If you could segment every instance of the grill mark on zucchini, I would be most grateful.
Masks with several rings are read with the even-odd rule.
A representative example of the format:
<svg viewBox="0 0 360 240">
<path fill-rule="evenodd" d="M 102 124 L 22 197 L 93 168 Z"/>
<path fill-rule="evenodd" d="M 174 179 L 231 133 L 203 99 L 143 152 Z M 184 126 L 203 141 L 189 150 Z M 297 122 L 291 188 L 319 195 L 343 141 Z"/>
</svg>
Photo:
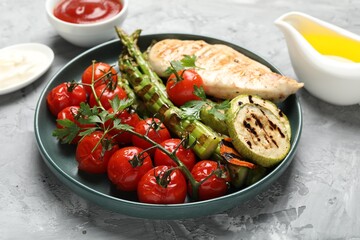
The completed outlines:
<svg viewBox="0 0 360 240">
<path fill-rule="evenodd" d="M 265 116 L 268 121 L 269 125 L 270 123 L 271 130 L 277 130 L 282 138 L 285 138 L 285 135 L 278 126 L 279 125 L 277 125 L 271 121 L 263 111 L 261 108 L 260 110 L 264 116 Z"/>
<path fill-rule="evenodd" d="M 251 115 L 255 120 L 255 125 L 259 126 L 260 128 L 264 128 L 262 123 L 261 122 L 255 115 L 256 114 L 251 114 Z"/>
<path fill-rule="evenodd" d="M 266 119 L 269 124 L 270 128 L 270 130 L 274 131 L 278 130 L 276 131 L 280 132 L 280 136 L 283 138 L 286 136 L 284 135 L 283 135 L 280 129 L 276 124 L 272 122 L 261 108 L 260 107 L 260 111 Z M 279 147 L 278 143 L 274 140 L 273 136 L 267 132 L 265 128 L 264 127 L 262 128 L 265 133 L 265 138 L 266 140 L 269 144 L 271 147 L 271 141 L 278 149 Z M 270 137 L 270 141 L 269 139 Z"/>
<path fill-rule="evenodd" d="M 272 147 L 272 143 L 278 148 L 279 148 L 278 143 L 274 140 L 272 135 L 268 133 L 268 132 L 261 121 L 260 120 L 256 115 L 252 113 L 250 118 L 248 118 L 242 122 L 246 130 L 251 133 L 251 137 L 253 142 L 256 144 L 256 139 L 258 143 L 259 142 L 261 141 L 255 128 L 251 126 L 251 120 L 254 119 L 255 125 L 259 127 L 265 134 L 264 136 L 267 143 Z M 277 130 L 281 133 L 281 131 L 276 124 L 275 124 L 270 120 L 268 118 L 265 113 L 261 111 L 264 116 L 270 124 L 270 130 L 274 131 Z M 252 149 L 252 143 L 249 141 L 247 141 L 248 146 Z M 281 137 L 286 137 L 283 135 L 281 135 Z M 269 147 L 265 146 L 263 147 L 267 148 Z"/>
<path fill-rule="evenodd" d="M 279 108 L 279 116 L 282 117 L 284 116 L 284 114 Z"/>
<path fill-rule="evenodd" d="M 252 127 L 250 123 L 244 120 L 243 124 L 244 126 L 247 130 L 248 131 L 254 135 L 257 136 L 257 132 L 256 132 L 255 128 Z"/>
</svg>

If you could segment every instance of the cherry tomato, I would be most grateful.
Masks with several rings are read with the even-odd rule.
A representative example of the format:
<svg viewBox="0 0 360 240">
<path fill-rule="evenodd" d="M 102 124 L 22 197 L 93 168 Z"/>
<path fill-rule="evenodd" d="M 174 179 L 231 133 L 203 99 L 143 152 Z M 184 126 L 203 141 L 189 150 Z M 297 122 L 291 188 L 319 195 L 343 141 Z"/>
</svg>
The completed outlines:
<svg viewBox="0 0 360 240">
<path fill-rule="evenodd" d="M 172 167 L 166 166 L 156 166 L 156 167 L 148 171 L 141 179 L 138 185 L 137 192 L 138 197 L 140 202 L 148 203 L 161 204 L 169 204 L 184 203 L 186 197 L 187 191 L 186 179 L 185 178 L 179 169 L 173 169 L 169 176 L 171 176 L 166 179 L 162 178 L 165 172 Z M 163 186 L 159 183 L 159 178 L 164 180 Z"/>
<path fill-rule="evenodd" d="M 204 182 L 200 185 L 198 195 L 200 200 L 205 200 L 214 198 L 222 196 L 226 194 L 228 187 L 228 181 L 230 181 L 228 173 L 222 165 L 221 169 L 225 175 L 225 178 L 219 177 L 214 174 Z M 197 162 L 191 171 L 191 173 L 196 181 L 200 182 L 207 177 L 214 171 L 218 169 L 218 163 L 214 161 L 208 160 L 202 160 Z M 189 182 L 189 194 L 192 195 L 192 188 Z"/>
<path fill-rule="evenodd" d="M 152 160 L 146 152 L 140 155 L 139 154 L 144 150 L 137 147 L 131 146 L 118 149 L 111 157 L 108 164 L 108 169 L 107 171 L 109 179 L 119 190 L 126 191 L 136 191 L 139 182 L 142 176 L 151 169 L 153 168 Z"/>
<path fill-rule="evenodd" d="M 110 80 L 110 78 L 113 83 L 112 86 L 116 85 L 118 79 L 116 70 L 110 65 L 106 63 L 102 62 L 98 62 L 94 64 L 92 64 L 86 68 L 82 75 L 82 83 L 88 84 L 92 84 L 92 83 L 94 79 L 94 88 L 103 84 L 107 84 Z M 87 93 L 89 96 L 92 92 L 91 87 L 89 86 L 84 86 Z"/>
<path fill-rule="evenodd" d="M 112 154 L 118 149 L 118 145 L 106 146 L 108 142 L 110 144 L 110 140 L 106 135 L 103 139 L 103 132 L 101 131 L 97 131 L 85 136 L 77 145 L 75 157 L 79 164 L 78 167 L 82 171 L 93 174 L 101 174 L 107 172 L 107 168 L 108 162 Z"/>
<path fill-rule="evenodd" d="M 47 98 L 47 105 L 51 113 L 55 116 L 57 116 L 60 111 L 66 107 L 71 106 L 79 106 L 81 102 L 86 102 L 87 99 L 85 90 L 82 85 L 79 85 L 68 82 L 65 82 L 60 84 L 54 88 L 48 93 Z"/>
<path fill-rule="evenodd" d="M 160 144 L 162 146 L 168 151 L 172 153 L 176 150 L 176 154 L 176 155 L 183 164 L 191 171 L 191 170 L 195 164 L 196 160 L 196 156 L 192 149 L 188 149 L 181 145 L 181 139 L 173 138 L 171 138 L 164 141 Z M 157 148 L 155 151 L 154 158 L 154 162 L 155 166 L 164 165 L 172 166 L 176 167 L 177 165 L 171 158 L 162 151 L 161 150 Z M 176 149 L 177 147 L 178 147 L 177 151 Z"/>
<path fill-rule="evenodd" d="M 138 133 L 143 135 L 147 135 L 148 137 L 154 141 L 159 144 L 165 140 L 170 138 L 171 137 L 169 132 L 165 125 L 158 119 L 156 118 L 148 118 L 137 122 L 139 123 L 135 126 L 134 131 Z M 132 137 L 132 141 L 133 145 L 137 146 L 143 149 L 147 149 L 153 146 L 152 145 L 152 144 L 141 138 L 134 135 Z M 153 148 L 148 151 L 150 155 L 153 155 L 155 151 L 155 148 Z"/>
<path fill-rule="evenodd" d="M 175 74 L 171 74 L 168 79 L 166 86 L 166 90 L 168 94 L 169 98 L 176 106 L 180 106 L 191 100 L 201 100 L 201 98 L 194 94 L 194 86 L 200 87 L 204 88 L 204 84 L 201 76 L 194 70 L 191 69 L 187 70 L 182 70 L 178 72 L 178 75 L 182 77 L 182 80 L 177 80 Z"/>
<path fill-rule="evenodd" d="M 110 101 L 114 99 L 116 95 L 120 99 L 124 99 L 128 96 L 127 95 L 124 89 L 119 86 L 116 86 L 115 89 L 111 89 L 105 84 L 103 84 L 95 88 L 95 91 L 96 95 L 100 100 L 101 104 L 105 109 L 106 110 L 110 108 L 111 106 Z M 89 105 L 92 107 L 98 105 L 96 101 L 95 96 L 92 92 L 90 95 L 89 101 Z"/>
<path fill-rule="evenodd" d="M 67 119 L 73 122 L 79 126 L 81 128 L 89 128 L 94 126 L 95 125 L 87 124 L 88 125 L 81 124 L 76 120 L 76 116 L 80 107 L 78 106 L 70 106 L 65 108 L 58 113 L 57 120 L 62 120 Z M 81 138 L 81 136 L 76 136 L 71 143 L 76 144 L 78 143 Z M 57 124 L 57 128 L 63 128 L 63 126 L 58 123 Z"/>
<path fill-rule="evenodd" d="M 121 124 L 126 124 L 134 128 L 136 125 L 140 120 L 140 119 L 138 115 L 134 110 L 130 109 L 125 109 L 119 113 L 116 114 L 116 117 L 121 120 Z M 123 145 L 127 145 L 131 143 L 132 141 L 132 134 L 128 132 L 120 130 L 115 129 L 110 132 L 114 137 L 114 138 L 118 144 Z M 106 122 L 106 127 L 112 127 L 112 123 L 113 122 L 110 121 Z M 111 108 L 107 110 L 109 113 L 113 113 L 113 109 Z"/>
</svg>

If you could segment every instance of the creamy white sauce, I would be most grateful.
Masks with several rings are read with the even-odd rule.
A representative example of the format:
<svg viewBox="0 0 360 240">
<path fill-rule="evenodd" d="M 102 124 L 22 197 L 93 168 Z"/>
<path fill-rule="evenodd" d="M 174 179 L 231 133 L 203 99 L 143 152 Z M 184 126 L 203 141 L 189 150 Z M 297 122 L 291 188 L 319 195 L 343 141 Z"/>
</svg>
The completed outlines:
<svg viewBox="0 0 360 240">
<path fill-rule="evenodd" d="M 25 50 L 11 49 L 11 48 L 0 52 L 0 88 L 6 88 L 26 81 L 31 78 L 35 77 L 42 70 L 44 65 L 46 65 L 47 58 L 46 55 L 38 51 L 30 50 Z"/>
</svg>

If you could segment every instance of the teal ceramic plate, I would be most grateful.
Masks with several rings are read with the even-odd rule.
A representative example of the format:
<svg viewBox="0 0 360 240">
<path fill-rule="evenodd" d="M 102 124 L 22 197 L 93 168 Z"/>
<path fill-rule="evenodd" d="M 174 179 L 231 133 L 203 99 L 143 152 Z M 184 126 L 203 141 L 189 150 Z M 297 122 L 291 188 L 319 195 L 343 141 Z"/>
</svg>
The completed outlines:
<svg viewBox="0 0 360 240">
<path fill-rule="evenodd" d="M 96 177 L 85 176 L 79 173 L 77 169 L 77 163 L 74 156 L 75 148 L 67 145 L 62 145 L 51 135 L 55 127 L 55 120 L 48 110 L 46 104 L 46 97 L 49 91 L 63 81 L 80 80 L 82 72 L 86 67 L 90 65 L 92 60 L 102 61 L 117 65 L 117 58 L 121 50 L 122 46 L 119 40 L 114 40 L 93 48 L 87 51 L 75 58 L 62 68 L 49 82 L 41 94 L 36 107 L 34 125 L 37 144 L 41 154 L 45 162 L 49 168 L 62 182 L 80 196 L 101 206 L 110 210 L 135 217 L 161 219 L 177 219 L 198 217 L 218 213 L 229 209 L 240 204 L 259 193 L 263 191 L 281 175 L 287 168 L 291 162 L 295 154 L 300 137 L 302 128 L 302 118 L 301 107 L 296 95 L 292 95 L 284 102 L 280 106 L 290 120 L 292 130 L 291 149 L 287 157 L 263 179 L 249 187 L 215 199 L 205 201 L 171 205 L 147 204 L 136 202 L 132 194 L 119 194 L 114 192 L 106 176 Z M 276 68 L 262 58 L 251 52 L 245 49 L 230 43 L 211 38 L 200 36 L 181 34 L 156 34 L 141 36 L 138 42 L 139 47 L 144 50 L 150 45 L 153 40 L 159 40 L 167 38 L 190 39 L 194 40 L 201 39 L 211 43 L 220 43 L 228 45 L 251 58 L 260 62 L 269 67 L 275 72 L 279 72 Z"/>
</svg>

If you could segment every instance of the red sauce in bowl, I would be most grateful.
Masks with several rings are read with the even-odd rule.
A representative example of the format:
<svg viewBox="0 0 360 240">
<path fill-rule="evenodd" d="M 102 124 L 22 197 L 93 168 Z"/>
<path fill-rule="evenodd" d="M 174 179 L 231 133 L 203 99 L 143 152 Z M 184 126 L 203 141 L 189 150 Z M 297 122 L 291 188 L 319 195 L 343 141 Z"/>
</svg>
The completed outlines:
<svg viewBox="0 0 360 240">
<path fill-rule="evenodd" d="M 54 16 L 61 20 L 71 23 L 81 24 L 85 24 L 98 22 L 110 18 L 114 16 L 120 12 L 122 8 L 122 3 L 118 0 L 63 0 L 58 3 L 54 9 Z"/>
</svg>

